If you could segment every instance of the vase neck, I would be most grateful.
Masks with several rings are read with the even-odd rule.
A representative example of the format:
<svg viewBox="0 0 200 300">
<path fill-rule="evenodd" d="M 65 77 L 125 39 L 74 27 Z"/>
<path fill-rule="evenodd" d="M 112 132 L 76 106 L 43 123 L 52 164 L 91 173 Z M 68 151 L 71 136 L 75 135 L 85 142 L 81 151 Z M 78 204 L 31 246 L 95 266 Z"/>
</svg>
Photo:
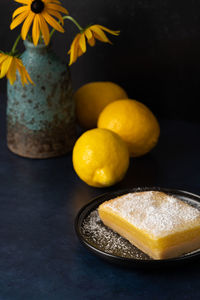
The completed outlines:
<svg viewBox="0 0 200 300">
<path fill-rule="evenodd" d="M 48 52 L 50 47 L 49 45 L 47 46 L 44 44 L 38 44 L 36 47 L 33 43 L 26 40 L 24 41 L 24 45 L 26 49 L 26 50 L 37 53 L 41 53 L 42 54 Z"/>
</svg>

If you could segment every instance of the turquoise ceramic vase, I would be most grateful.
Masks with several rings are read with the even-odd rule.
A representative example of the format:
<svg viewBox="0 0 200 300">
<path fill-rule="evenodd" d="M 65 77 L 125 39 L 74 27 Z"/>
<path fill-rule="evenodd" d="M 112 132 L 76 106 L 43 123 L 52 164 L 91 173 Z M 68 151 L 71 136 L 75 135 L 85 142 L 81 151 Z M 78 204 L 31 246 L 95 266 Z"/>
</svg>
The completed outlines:
<svg viewBox="0 0 200 300">
<path fill-rule="evenodd" d="M 8 84 L 7 89 L 8 100 L 7 107 L 7 140 L 8 148 L 13 152 L 21 156 L 32 158 L 46 158 L 63 155 L 72 149 L 75 139 L 76 134 L 75 129 L 75 114 L 74 103 L 72 99 L 72 93 L 71 82 L 68 68 L 53 52 L 50 47 L 41 44 L 35 47 L 32 43 L 25 41 L 25 51 L 22 55 L 22 60 L 29 74 L 35 85 L 30 84 L 23 87 L 18 73 L 17 79 L 13 85 Z"/>
</svg>

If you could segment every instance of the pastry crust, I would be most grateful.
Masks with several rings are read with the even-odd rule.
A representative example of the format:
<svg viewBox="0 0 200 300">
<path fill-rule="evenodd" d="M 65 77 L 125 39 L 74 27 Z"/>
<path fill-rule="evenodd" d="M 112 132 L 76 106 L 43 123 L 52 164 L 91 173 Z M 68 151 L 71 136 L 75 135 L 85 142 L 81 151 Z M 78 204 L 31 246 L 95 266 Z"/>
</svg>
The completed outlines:
<svg viewBox="0 0 200 300">
<path fill-rule="evenodd" d="M 99 206 L 98 211 L 100 217 L 104 224 L 118 233 L 144 252 L 154 259 L 163 259 L 176 257 L 200 248 L 200 211 L 184 202 L 176 198 L 161 192 L 153 191 L 146 192 L 130 193 L 105 202 Z"/>
</svg>

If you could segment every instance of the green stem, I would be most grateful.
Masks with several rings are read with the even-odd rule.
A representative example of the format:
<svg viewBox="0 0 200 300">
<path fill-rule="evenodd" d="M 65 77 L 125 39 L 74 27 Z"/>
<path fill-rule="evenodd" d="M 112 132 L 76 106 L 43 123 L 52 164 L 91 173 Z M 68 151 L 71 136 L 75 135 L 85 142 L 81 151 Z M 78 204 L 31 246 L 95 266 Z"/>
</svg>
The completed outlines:
<svg viewBox="0 0 200 300">
<path fill-rule="evenodd" d="M 73 17 L 67 15 L 62 17 L 64 21 L 66 19 L 67 19 L 73 22 L 77 27 L 80 31 L 83 31 L 83 29 L 80 25 Z M 51 38 L 55 31 L 55 29 L 52 29 L 51 33 L 50 34 L 50 38 Z M 60 20 L 59 23 L 61 23 Z"/>
<path fill-rule="evenodd" d="M 19 34 L 12 48 L 11 53 L 14 54 L 15 54 L 16 50 L 16 48 L 21 37 L 21 33 L 20 36 Z"/>
<path fill-rule="evenodd" d="M 64 19 L 62 20 L 67 19 L 73 22 L 77 27 L 80 31 L 83 31 L 83 29 L 80 25 L 73 17 L 69 16 L 65 16 L 62 18 Z"/>
</svg>

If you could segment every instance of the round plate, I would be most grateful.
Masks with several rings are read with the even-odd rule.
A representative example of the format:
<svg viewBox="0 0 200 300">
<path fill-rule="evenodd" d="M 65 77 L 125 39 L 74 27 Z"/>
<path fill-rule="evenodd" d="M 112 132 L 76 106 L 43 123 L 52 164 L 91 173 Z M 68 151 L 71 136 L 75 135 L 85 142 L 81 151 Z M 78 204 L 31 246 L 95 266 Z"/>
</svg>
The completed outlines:
<svg viewBox="0 0 200 300">
<path fill-rule="evenodd" d="M 124 194 L 129 193 L 148 191 L 160 191 L 175 197 L 199 209 L 200 211 L 200 196 L 185 191 L 154 187 L 148 187 L 146 188 L 137 188 L 122 190 L 101 195 L 96 198 L 80 210 L 75 220 L 75 229 L 79 239 L 89 250 L 104 259 L 110 262 L 126 266 L 153 267 L 159 267 L 164 265 L 168 266 L 180 263 L 190 262 L 192 260 L 200 258 L 200 249 L 190 253 L 177 257 L 168 259 L 154 260 L 132 245 L 126 240 L 110 229 L 103 225 L 98 216 L 97 209 L 100 204 L 106 201 Z"/>
</svg>

